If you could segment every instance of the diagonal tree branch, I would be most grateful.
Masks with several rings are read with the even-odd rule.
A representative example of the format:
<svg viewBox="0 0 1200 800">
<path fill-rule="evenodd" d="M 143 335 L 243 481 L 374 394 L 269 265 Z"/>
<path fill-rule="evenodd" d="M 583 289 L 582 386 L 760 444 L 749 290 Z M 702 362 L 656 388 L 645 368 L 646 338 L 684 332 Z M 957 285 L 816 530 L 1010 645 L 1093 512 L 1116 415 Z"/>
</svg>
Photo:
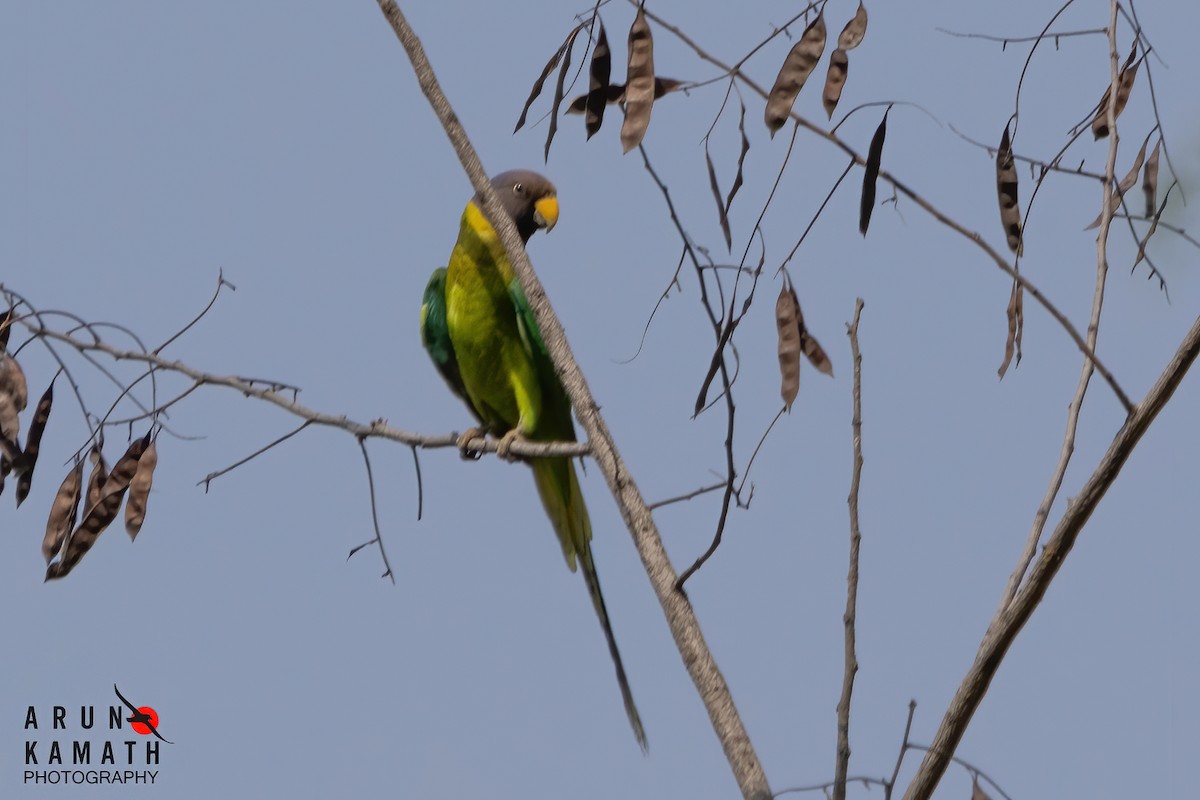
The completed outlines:
<svg viewBox="0 0 1200 800">
<path fill-rule="evenodd" d="M 676 576 L 647 505 L 625 467 L 579 367 L 571 353 L 563 331 L 532 268 L 513 223 L 501 209 L 490 186 L 488 176 L 436 78 L 420 42 L 394 0 L 376 0 L 407 53 L 419 83 L 448 136 L 482 203 L 482 209 L 499 234 L 512 266 L 528 298 L 540 330 L 578 418 L 588 437 L 592 454 L 619 507 L 668 622 L 678 650 L 706 708 L 743 796 L 763 800 L 772 796 L 766 777 L 736 708 L 727 685 L 703 637 L 698 621 L 686 595 L 675 589 Z"/>
<path fill-rule="evenodd" d="M 1200 353 L 1200 317 L 1196 318 L 1174 356 L 1145 397 L 1126 420 L 1078 495 L 1072 499 L 1021 589 L 1006 608 L 1000 611 L 984 637 L 975 660 L 952 700 L 929 750 L 905 795 L 905 800 L 923 800 L 930 797 L 1009 648 L 1040 602 L 1097 505 L 1116 479 L 1125 463 L 1155 418 L 1169 400 Z"/>
</svg>

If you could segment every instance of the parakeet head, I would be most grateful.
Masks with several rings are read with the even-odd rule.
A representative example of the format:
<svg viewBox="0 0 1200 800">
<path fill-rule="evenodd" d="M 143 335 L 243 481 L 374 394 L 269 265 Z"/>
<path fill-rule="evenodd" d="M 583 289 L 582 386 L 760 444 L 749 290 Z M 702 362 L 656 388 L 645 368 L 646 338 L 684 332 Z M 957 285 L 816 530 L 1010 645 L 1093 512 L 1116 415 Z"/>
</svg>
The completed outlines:
<svg viewBox="0 0 1200 800">
<path fill-rule="evenodd" d="M 523 241 L 527 242 L 534 232 L 539 229 L 551 230 L 557 222 L 559 212 L 555 187 L 546 177 L 528 170 L 511 170 L 492 178 L 492 185 L 500 202 L 515 223 Z"/>
</svg>

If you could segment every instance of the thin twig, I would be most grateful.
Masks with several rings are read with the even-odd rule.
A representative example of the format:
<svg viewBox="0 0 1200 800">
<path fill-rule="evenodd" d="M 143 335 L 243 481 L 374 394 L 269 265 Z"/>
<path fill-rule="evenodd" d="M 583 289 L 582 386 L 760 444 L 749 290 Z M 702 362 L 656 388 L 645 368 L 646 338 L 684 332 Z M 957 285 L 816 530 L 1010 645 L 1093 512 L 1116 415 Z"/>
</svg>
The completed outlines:
<svg viewBox="0 0 1200 800">
<path fill-rule="evenodd" d="M 1066 167 L 1059 164 L 1058 160 L 1046 161 L 1022 155 L 1013 151 L 1012 156 L 1015 160 L 1027 163 L 1039 169 L 1044 172 L 1049 171 L 1057 172 L 1069 175 L 1089 178 L 1096 181 L 1103 181 L 1105 175 L 1085 170 L 1081 166 L 1077 168 Z M 958 130 L 953 124 L 948 124 L 948 128 L 955 134 L 965 141 L 986 151 L 990 157 L 994 158 L 996 154 L 996 146 L 979 141 Z"/>
<path fill-rule="evenodd" d="M 939 27 L 934 29 L 944 34 L 961 38 L 971 38 L 999 42 L 1005 45 L 1012 43 L 1039 42 L 1044 39 L 1058 39 L 1093 35 L 1107 33 L 1105 28 L 1057 32 L 1044 31 L 1036 35 L 1013 37 L 1003 37 L 987 34 L 958 32 Z"/>
<path fill-rule="evenodd" d="M 849 730 L 851 703 L 855 677 L 858 667 L 856 652 L 856 608 L 859 574 L 859 555 L 861 540 L 859 521 L 859 492 L 863 461 L 861 435 L 862 424 L 861 405 L 861 356 L 858 334 L 861 312 L 864 306 L 863 298 L 857 298 L 852 322 L 846 327 L 851 346 L 853 366 L 853 399 L 852 432 L 853 466 L 848 502 L 850 527 L 850 540 L 846 606 L 843 618 L 845 643 L 843 685 L 837 708 L 837 741 L 834 792 L 834 800 L 845 800 L 850 755 Z"/>
<path fill-rule="evenodd" d="M 231 291 L 236 291 L 236 286 L 224 279 L 223 274 L 223 270 L 219 270 L 217 286 L 211 298 L 205 307 L 198 313 L 194 319 L 156 348 L 153 352 L 157 355 L 168 346 L 183 335 L 200 321 L 211 309 L 215 304 L 223 287 L 228 286 Z"/>
<path fill-rule="evenodd" d="M 366 445 L 366 438 L 360 435 L 357 440 L 362 454 L 367 474 L 370 497 L 370 505 L 375 535 L 374 539 L 370 540 L 351 549 L 346 559 L 350 558 L 362 548 L 376 543 L 385 566 L 385 571 L 380 578 L 389 578 L 394 585 L 396 581 L 383 542 L 378 517 L 375 487 L 371 463 Z"/>
<path fill-rule="evenodd" d="M 274 440 L 234 463 L 219 470 L 209 473 L 195 485 L 203 485 L 206 493 L 208 492 L 212 481 L 232 471 L 265 453 L 303 431 L 314 422 L 308 419 L 295 429 Z"/>
<path fill-rule="evenodd" d="M 728 481 L 723 480 L 713 484 L 699 488 L 688 493 L 668 498 L 648 504 L 648 509 L 653 510 L 675 503 L 684 502 L 707 493 L 721 489 L 727 485 Z"/>
<path fill-rule="evenodd" d="M 417 520 L 420 521 L 423 515 L 423 481 L 417 446 L 412 446 L 411 449 L 413 456 L 418 497 L 417 510 Z"/>
<path fill-rule="evenodd" d="M 787 794 L 804 793 L 818 791 L 826 791 L 835 786 L 835 780 L 823 783 L 805 786 L 791 787 L 776 792 L 775 797 L 780 797 Z M 873 785 L 884 787 L 888 785 L 886 779 L 877 778 L 869 776 L 855 776 L 846 778 L 845 784 L 851 784 L 861 783 L 868 788 Z"/>
<path fill-rule="evenodd" d="M 908 712 L 901 744 L 891 776 L 885 785 L 885 800 L 890 800 L 905 756 L 909 748 L 911 730 L 917 704 L 916 699 L 911 699 L 908 708 Z"/>
</svg>

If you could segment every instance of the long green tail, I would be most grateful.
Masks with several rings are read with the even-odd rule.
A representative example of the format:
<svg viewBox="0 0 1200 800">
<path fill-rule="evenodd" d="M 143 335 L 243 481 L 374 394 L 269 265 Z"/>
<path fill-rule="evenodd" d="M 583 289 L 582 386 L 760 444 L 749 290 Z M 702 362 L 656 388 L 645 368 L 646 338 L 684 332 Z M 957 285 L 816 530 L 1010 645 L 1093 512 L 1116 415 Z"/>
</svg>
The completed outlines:
<svg viewBox="0 0 1200 800">
<path fill-rule="evenodd" d="M 590 520 L 573 463 L 566 458 L 545 458 L 532 460 L 532 467 L 539 494 L 561 544 L 564 555 L 571 570 L 575 572 L 577 561 L 582 567 L 583 575 L 598 618 L 604 632 L 629 721 L 642 751 L 648 750 L 646 735 L 635 704 L 609 618 L 590 548 L 591 532 Z"/>
</svg>

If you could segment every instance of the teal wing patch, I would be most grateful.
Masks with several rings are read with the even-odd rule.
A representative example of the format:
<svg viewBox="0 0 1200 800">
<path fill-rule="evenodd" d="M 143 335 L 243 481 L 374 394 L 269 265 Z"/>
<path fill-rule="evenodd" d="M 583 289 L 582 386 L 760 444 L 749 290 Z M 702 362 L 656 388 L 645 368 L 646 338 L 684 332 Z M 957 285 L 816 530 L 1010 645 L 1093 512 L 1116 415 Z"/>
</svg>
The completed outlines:
<svg viewBox="0 0 1200 800">
<path fill-rule="evenodd" d="M 447 269 L 443 267 L 434 270 L 426 287 L 420 312 L 420 322 L 422 342 L 434 365 L 452 391 L 466 404 L 475 418 L 482 422 L 467 394 L 449 333 L 445 294 Z"/>
</svg>

